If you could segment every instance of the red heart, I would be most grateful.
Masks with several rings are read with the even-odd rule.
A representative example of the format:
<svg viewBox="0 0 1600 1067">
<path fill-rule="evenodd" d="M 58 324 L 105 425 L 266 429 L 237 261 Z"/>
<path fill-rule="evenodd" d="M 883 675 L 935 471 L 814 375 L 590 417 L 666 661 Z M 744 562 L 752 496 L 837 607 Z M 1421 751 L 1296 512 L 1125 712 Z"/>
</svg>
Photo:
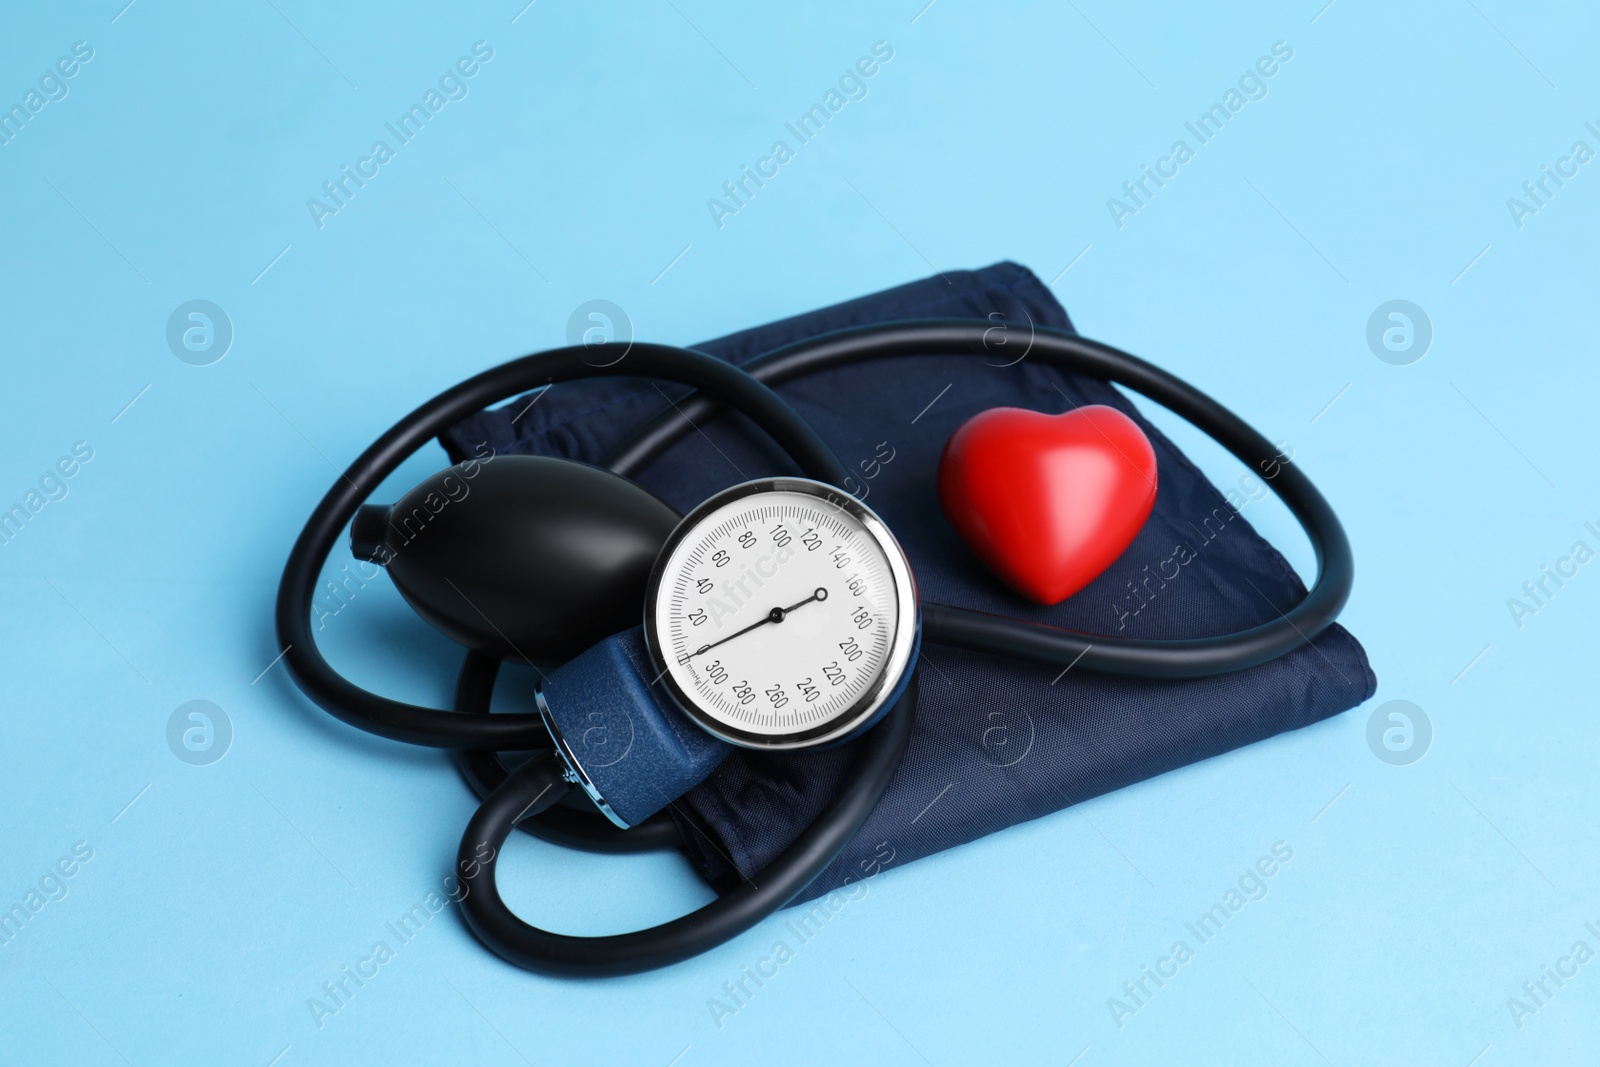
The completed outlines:
<svg viewBox="0 0 1600 1067">
<path fill-rule="evenodd" d="M 1089 405 L 1054 416 L 1019 408 L 999 407 L 983 411 L 960 426 L 948 440 L 939 463 L 938 486 L 942 510 L 964 541 L 994 574 L 1018 592 L 1045 605 L 1056 604 L 1090 583 L 1127 548 L 1144 524 L 1154 504 L 1157 490 L 1155 454 L 1147 437 L 1130 418 L 1109 406 Z"/>
</svg>

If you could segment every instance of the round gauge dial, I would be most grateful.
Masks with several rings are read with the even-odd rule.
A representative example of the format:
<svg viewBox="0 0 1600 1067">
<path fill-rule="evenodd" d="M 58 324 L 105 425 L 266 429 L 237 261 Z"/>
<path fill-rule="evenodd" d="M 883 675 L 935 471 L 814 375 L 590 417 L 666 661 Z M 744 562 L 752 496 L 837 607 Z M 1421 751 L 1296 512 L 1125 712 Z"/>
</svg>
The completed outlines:
<svg viewBox="0 0 1600 1067">
<path fill-rule="evenodd" d="M 758 748 L 793 748 L 834 741 L 875 720 L 899 690 L 910 669 L 917 642 L 917 600 L 908 560 L 881 520 L 860 502 L 824 482 L 784 478 L 745 483 L 717 495 L 687 516 L 671 536 L 656 563 L 646 602 L 645 638 L 658 671 L 678 703 L 709 732 L 734 744 Z"/>
</svg>

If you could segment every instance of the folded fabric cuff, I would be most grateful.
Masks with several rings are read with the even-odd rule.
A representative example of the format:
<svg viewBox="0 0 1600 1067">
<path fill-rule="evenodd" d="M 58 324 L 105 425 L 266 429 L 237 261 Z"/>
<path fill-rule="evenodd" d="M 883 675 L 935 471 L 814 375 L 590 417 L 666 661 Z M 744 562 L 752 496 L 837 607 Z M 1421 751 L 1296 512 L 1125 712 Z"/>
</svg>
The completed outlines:
<svg viewBox="0 0 1600 1067">
<path fill-rule="evenodd" d="M 980 271 L 949 273 L 694 346 L 737 364 L 784 344 L 846 327 L 911 318 L 960 317 L 993 321 L 996 343 L 986 356 L 904 356 L 827 370 L 777 388 L 818 430 L 864 486 L 864 498 L 888 523 L 909 553 L 924 600 L 1041 622 L 1082 632 L 1157 639 L 1209 636 L 1259 625 L 1305 597 L 1305 586 L 1283 558 L 1181 452 L 1112 386 L 1028 361 L 1027 334 L 1033 325 L 1072 329 L 1067 313 L 1027 268 L 1002 262 Z M 920 697 L 911 745 L 886 795 L 846 851 L 802 896 L 802 900 L 1152 776 L 1334 715 L 1367 700 L 1377 685 L 1362 648 L 1337 624 L 1291 655 L 1247 671 L 1196 680 L 1143 680 L 1044 667 L 925 643 L 919 669 Z M 996 581 L 963 546 L 940 511 L 934 482 L 945 439 L 968 417 L 993 406 L 1014 406 L 1055 413 L 1085 404 L 1109 404 L 1133 418 L 1150 438 L 1157 457 L 1159 490 L 1154 510 L 1134 543 L 1104 574 L 1062 604 L 1045 608 L 1025 600 Z M 675 806 L 688 856 L 712 885 L 721 889 L 753 877 L 806 827 L 845 780 L 852 757 L 848 748 L 800 754 L 735 753 Z M 594 463 L 682 392 L 676 387 L 624 378 L 567 383 L 464 420 L 441 438 L 455 460 L 486 443 L 498 452 L 553 455 Z M 640 473 L 639 482 L 683 513 L 727 485 L 793 469 L 782 453 L 740 415 L 724 414 L 678 442 Z"/>
</svg>

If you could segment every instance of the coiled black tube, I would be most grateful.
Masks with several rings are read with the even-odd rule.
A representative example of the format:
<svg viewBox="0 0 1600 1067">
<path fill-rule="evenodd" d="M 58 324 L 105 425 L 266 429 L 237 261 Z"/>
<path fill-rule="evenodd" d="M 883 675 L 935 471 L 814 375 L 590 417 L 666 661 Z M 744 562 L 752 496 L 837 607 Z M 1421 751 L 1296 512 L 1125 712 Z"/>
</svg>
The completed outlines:
<svg viewBox="0 0 1600 1067">
<path fill-rule="evenodd" d="M 468 925 L 484 944 L 515 965 L 540 973 L 576 977 L 601 977 L 635 973 L 686 960 L 743 933 L 787 904 L 837 858 L 876 806 L 909 744 L 914 718 L 916 678 L 884 719 L 851 744 L 859 756 L 847 778 L 852 784 L 835 797 L 811 825 L 759 875 L 759 884 L 747 881 L 693 912 L 655 927 L 614 935 L 587 937 L 558 934 L 528 924 L 511 912 L 498 893 L 494 877 L 501 848 L 515 825 L 529 813 L 554 802 L 567 787 L 559 759 L 552 754 L 537 757 L 518 768 L 485 801 L 469 823 L 458 851 L 458 867 L 467 889 L 460 903 Z"/>
<path fill-rule="evenodd" d="M 617 473 L 633 474 L 703 418 L 731 403 L 769 431 L 810 476 L 843 486 L 846 474 L 824 441 L 767 387 L 804 374 L 867 359 L 926 354 L 984 354 L 989 322 L 926 320 L 849 329 L 785 347 L 736 368 L 699 352 L 635 343 L 618 360 L 591 364 L 593 349 L 569 348 L 528 356 L 485 372 L 421 405 L 363 453 L 321 501 L 292 549 L 279 590 L 275 621 L 291 675 L 312 700 L 342 720 L 385 737 L 424 745 L 476 749 L 462 756 L 469 779 L 486 799 L 466 829 L 458 857 L 470 889 L 462 904 L 470 928 L 498 954 L 524 968 L 555 974 L 594 976 L 630 973 L 678 962 L 735 936 L 788 903 L 836 858 L 878 802 L 910 740 L 916 680 L 885 720 L 854 744 L 861 753 L 852 783 L 762 875 L 689 915 L 647 930 L 595 938 L 559 935 L 530 926 L 508 911 L 493 884 L 499 849 L 519 821 L 546 837 L 604 851 L 631 851 L 670 843 L 670 823 L 621 832 L 600 827 L 599 816 L 551 809 L 567 788 L 537 715 L 487 715 L 494 663 L 468 656 L 456 698 L 463 715 L 418 707 L 369 693 L 335 673 L 315 647 L 309 620 L 318 574 L 340 533 L 371 490 L 417 448 L 462 418 L 503 399 L 545 384 L 593 376 L 647 376 L 676 381 L 701 390 L 646 427 L 610 459 Z M 1146 641 L 1083 634 L 943 605 L 922 604 L 925 640 L 1049 664 L 1144 677 L 1196 677 L 1246 669 L 1298 649 L 1331 624 L 1350 594 L 1354 566 L 1347 537 L 1328 503 L 1297 467 L 1283 465 L 1270 484 L 1303 526 L 1316 554 L 1319 574 L 1306 598 L 1275 620 L 1235 634 L 1182 640 Z M 1028 357 L 1132 388 L 1190 421 L 1255 470 L 1278 458 L 1269 440 L 1199 390 L 1134 356 L 1060 330 L 1035 328 Z M 493 750 L 541 750 L 541 754 L 508 774 Z"/>
<path fill-rule="evenodd" d="M 788 346 L 753 360 L 742 370 L 701 353 L 638 342 L 613 364 L 592 364 L 593 348 L 565 348 L 525 357 L 471 378 L 411 412 L 357 459 L 319 503 L 291 552 L 278 593 L 276 621 L 287 667 L 306 695 L 341 720 L 392 739 L 441 747 L 531 749 L 544 744 L 543 727 L 533 715 L 459 716 L 388 699 L 356 686 L 331 669 L 316 647 L 309 620 L 319 571 L 345 525 L 373 487 L 421 445 L 468 414 L 539 385 L 585 377 L 635 375 L 678 381 L 701 390 L 645 429 L 610 461 L 617 473 L 632 473 L 689 429 L 689 421 L 731 403 L 773 434 L 812 477 L 842 485 L 845 472 L 824 442 L 775 394 L 750 379 L 779 383 L 810 372 L 862 360 L 928 353 L 984 355 L 987 321 L 922 320 L 849 329 Z M 1319 575 L 1306 598 L 1274 620 L 1231 635 L 1158 641 L 1088 635 L 944 605 L 923 604 L 924 639 L 1051 665 L 1146 677 L 1196 677 L 1237 671 L 1277 658 L 1307 643 L 1335 620 L 1354 583 L 1350 545 L 1331 507 L 1297 466 L 1282 465 L 1270 484 L 1303 526 L 1316 554 Z M 1137 357 L 1057 329 L 1035 328 L 1028 357 L 1124 385 L 1169 408 L 1206 432 L 1254 470 L 1276 459 L 1277 451 L 1267 439 L 1206 394 Z"/>
</svg>

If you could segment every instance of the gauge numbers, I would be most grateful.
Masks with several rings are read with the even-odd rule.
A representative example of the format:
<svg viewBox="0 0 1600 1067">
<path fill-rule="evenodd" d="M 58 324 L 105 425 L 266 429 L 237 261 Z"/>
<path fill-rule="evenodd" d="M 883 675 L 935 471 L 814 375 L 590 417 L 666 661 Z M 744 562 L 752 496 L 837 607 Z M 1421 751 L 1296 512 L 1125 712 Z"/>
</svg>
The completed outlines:
<svg viewBox="0 0 1600 1067">
<path fill-rule="evenodd" d="M 664 552 L 652 584 L 646 630 L 653 653 L 679 702 L 709 729 L 731 741 L 769 748 L 820 742 L 849 730 L 908 666 L 904 635 L 910 582 L 909 569 L 898 545 L 871 511 L 821 483 L 784 479 L 752 484 L 785 487 L 719 496 L 686 520 Z"/>
</svg>

